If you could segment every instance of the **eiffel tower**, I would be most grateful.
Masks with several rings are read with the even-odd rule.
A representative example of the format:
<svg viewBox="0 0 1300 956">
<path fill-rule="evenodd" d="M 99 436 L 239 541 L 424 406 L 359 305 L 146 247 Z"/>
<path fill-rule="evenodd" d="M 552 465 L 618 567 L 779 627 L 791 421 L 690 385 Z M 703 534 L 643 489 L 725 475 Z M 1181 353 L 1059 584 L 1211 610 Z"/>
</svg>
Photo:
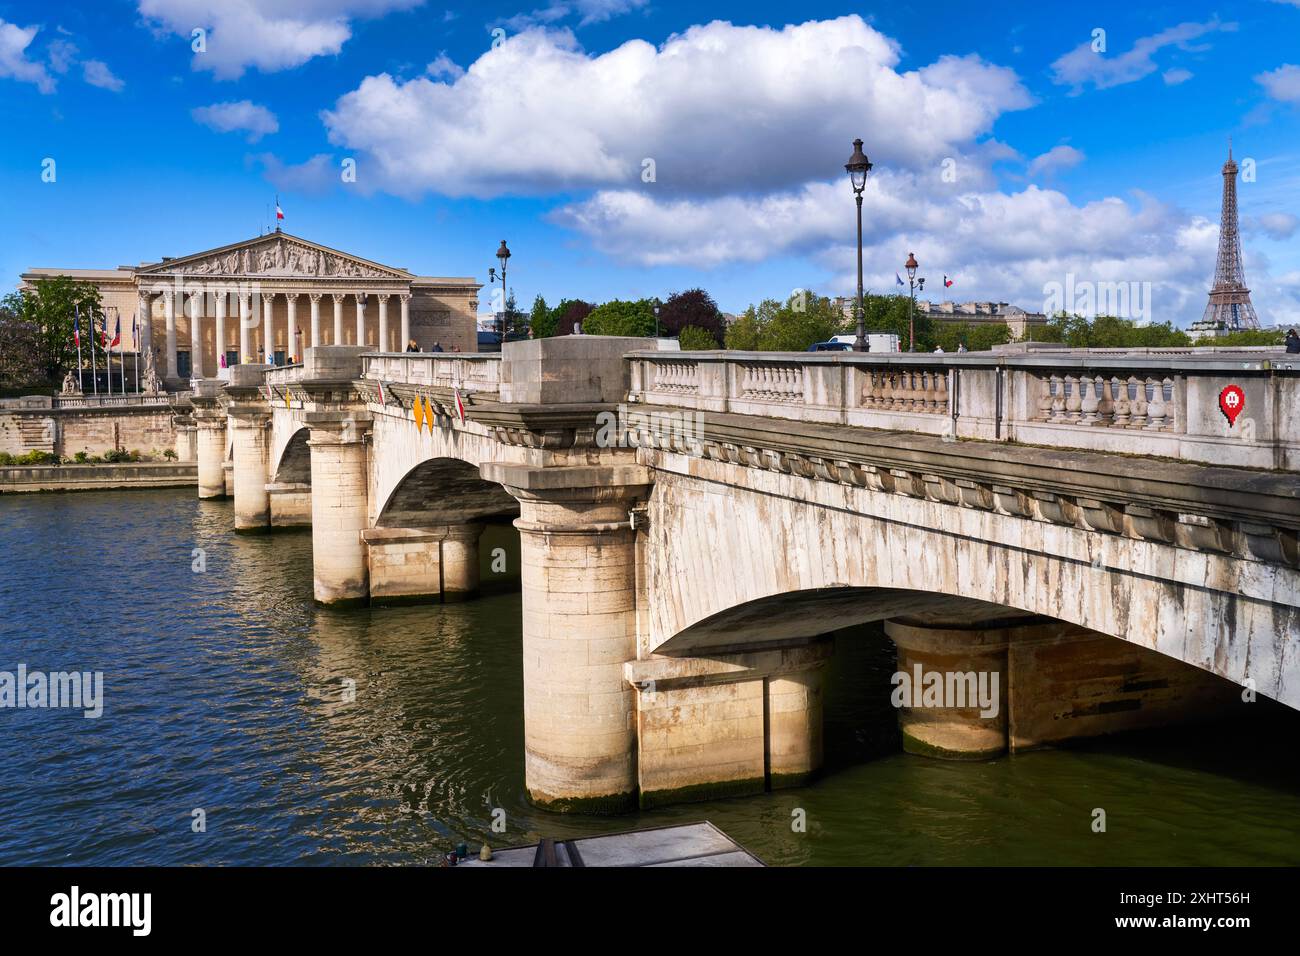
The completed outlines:
<svg viewBox="0 0 1300 956">
<path fill-rule="evenodd" d="M 1238 226 L 1238 212 L 1236 186 L 1238 167 L 1232 157 L 1231 142 L 1227 161 L 1222 167 L 1223 191 L 1220 234 L 1215 275 L 1207 306 L 1202 319 L 1191 328 L 1208 336 L 1234 331 L 1259 329 L 1259 323 L 1244 281 L 1241 244 Z"/>
</svg>

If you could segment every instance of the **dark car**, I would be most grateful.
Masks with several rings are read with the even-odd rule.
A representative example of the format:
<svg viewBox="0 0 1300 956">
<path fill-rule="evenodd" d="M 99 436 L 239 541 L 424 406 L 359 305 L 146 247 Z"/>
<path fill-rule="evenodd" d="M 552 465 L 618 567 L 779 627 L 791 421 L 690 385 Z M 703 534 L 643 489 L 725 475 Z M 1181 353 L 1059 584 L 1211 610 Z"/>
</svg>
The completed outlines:
<svg viewBox="0 0 1300 956">
<path fill-rule="evenodd" d="M 807 350 L 811 352 L 826 351 L 852 351 L 852 343 L 831 340 L 829 341 L 815 343 L 809 346 Z"/>
</svg>

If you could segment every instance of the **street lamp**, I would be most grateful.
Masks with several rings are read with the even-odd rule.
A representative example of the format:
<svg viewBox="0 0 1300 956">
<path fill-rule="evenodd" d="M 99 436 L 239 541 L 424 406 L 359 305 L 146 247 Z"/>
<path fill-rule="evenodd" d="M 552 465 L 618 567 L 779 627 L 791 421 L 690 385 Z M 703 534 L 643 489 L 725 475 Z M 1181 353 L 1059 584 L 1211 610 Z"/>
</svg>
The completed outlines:
<svg viewBox="0 0 1300 956">
<path fill-rule="evenodd" d="M 916 275 L 919 265 L 913 253 L 909 252 L 909 256 L 905 266 L 909 279 L 911 306 L 909 314 L 909 351 L 915 352 L 914 318 L 915 314 L 915 296 L 918 288 L 923 291 L 925 278 L 917 279 Z"/>
<path fill-rule="evenodd" d="M 660 308 L 659 304 L 654 306 L 655 324 L 655 337 L 660 338 L 660 326 L 659 324 Z"/>
<path fill-rule="evenodd" d="M 505 324 L 505 316 L 507 307 L 508 289 L 506 284 L 507 262 L 511 255 L 510 251 L 507 247 L 507 241 L 503 239 L 496 253 L 496 257 L 500 264 L 500 276 L 503 294 L 502 305 L 503 305 L 501 322 L 499 328 L 503 345 L 506 333 Z M 489 276 L 493 276 L 492 269 Z"/>
<path fill-rule="evenodd" d="M 854 151 L 845 167 L 850 176 L 852 187 L 855 193 L 857 212 L 857 259 L 858 273 L 856 338 L 854 345 L 854 351 L 867 351 L 869 347 L 865 336 L 864 319 L 862 249 L 862 194 L 868 173 L 873 166 L 862 150 L 863 141 L 859 138 L 854 140 Z"/>
</svg>

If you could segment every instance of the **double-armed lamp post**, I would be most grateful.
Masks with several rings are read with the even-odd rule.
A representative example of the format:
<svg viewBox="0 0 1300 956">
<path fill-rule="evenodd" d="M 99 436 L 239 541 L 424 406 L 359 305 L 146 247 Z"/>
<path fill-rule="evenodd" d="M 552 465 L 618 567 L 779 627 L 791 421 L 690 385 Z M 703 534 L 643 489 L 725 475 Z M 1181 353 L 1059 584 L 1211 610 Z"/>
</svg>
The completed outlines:
<svg viewBox="0 0 1300 956">
<path fill-rule="evenodd" d="M 509 293 L 506 283 L 507 261 L 510 257 L 511 253 L 507 246 L 506 240 L 503 239 L 496 253 L 496 257 L 500 264 L 500 276 L 503 296 L 502 303 L 502 317 L 499 323 L 499 330 L 502 337 L 503 344 L 506 332 L 505 324 L 506 320 L 507 302 Z M 496 270 L 489 268 L 490 281 L 496 281 Z"/>
<path fill-rule="evenodd" d="M 923 291 L 925 280 L 924 276 L 918 279 L 916 275 L 919 265 L 913 253 L 909 252 L 909 256 L 905 266 L 909 278 L 910 296 L 909 329 L 909 351 L 914 352 L 915 348 L 914 322 L 916 303 L 916 292 L 918 288 Z"/>
<path fill-rule="evenodd" d="M 862 246 L 862 193 L 865 186 L 867 175 L 872 165 L 862 149 L 863 142 L 860 138 L 854 140 L 854 151 L 845 167 L 850 176 L 852 187 L 855 193 L 857 212 L 857 287 L 855 351 L 867 351 L 869 346 L 865 334 Z"/>
</svg>

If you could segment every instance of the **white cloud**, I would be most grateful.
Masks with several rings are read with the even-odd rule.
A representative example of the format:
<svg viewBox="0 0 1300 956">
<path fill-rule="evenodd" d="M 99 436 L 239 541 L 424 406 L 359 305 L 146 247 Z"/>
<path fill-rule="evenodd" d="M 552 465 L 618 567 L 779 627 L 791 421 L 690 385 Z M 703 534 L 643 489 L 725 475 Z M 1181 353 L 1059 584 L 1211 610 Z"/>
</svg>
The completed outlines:
<svg viewBox="0 0 1300 956">
<path fill-rule="evenodd" d="M 265 135 L 277 132 L 279 128 L 277 117 L 267 108 L 247 100 L 218 103 L 193 109 L 191 115 L 194 120 L 218 132 L 245 131 L 250 143 L 256 142 Z"/>
<path fill-rule="evenodd" d="M 1029 176 L 1050 175 L 1056 172 L 1072 168 L 1082 162 L 1085 158 L 1084 152 L 1067 145 L 1058 145 L 1047 152 L 1038 156 L 1032 160 L 1028 167 Z"/>
<path fill-rule="evenodd" d="M 1179 85 L 1193 78 L 1194 74 L 1189 70 L 1182 68 L 1174 68 L 1163 72 L 1162 77 L 1166 85 L 1171 86 Z"/>
<path fill-rule="evenodd" d="M 140 14 L 161 31 L 183 38 L 188 46 L 195 28 L 207 29 L 206 51 L 192 56 L 194 70 L 211 70 L 218 79 L 235 79 L 251 67 L 267 73 L 297 67 L 315 57 L 337 54 L 351 35 L 351 22 L 355 19 L 378 17 L 395 10 L 405 10 L 421 5 L 425 0 L 138 0 Z"/>
<path fill-rule="evenodd" d="M 310 194 L 324 193 L 339 182 L 339 169 L 330 154 L 317 154 L 301 164 L 286 164 L 271 153 L 262 153 L 251 158 L 262 166 L 264 177 L 279 190 Z"/>
<path fill-rule="evenodd" d="M 568 2 L 559 0 L 546 7 L 537 9 L 529 13 L 518 14 L 500 22 L 509 28 L 521 31 L 537 26 L 554 24 L 573 15 L 578 16 L 580 26 L 606 21 L 612 18 L 644 7 L 648 0 L 572 0 Z"/>
<path fill-rule="evenodd" d="M 443 52 L 426 66 L 426 71 L 429 76 L 436 78 L 445 76 L 456 79 L 464 75 L 464 70 Z"/>
<path fill-rule="evenodd" d="M 1134 204 L 1112 197 L 1076 206 L 1062 192 L 1030 186 L 1011 195 L 987 190 L 937 196 L 930 182 L 907 174 L 873 174 L 864 195 L 864 256 L 868 288 L 890 293 L 907 253 L 914 250 L 936 290 L 944 272 L 957 280 L 948 297 L 1010 301 L 1032 309 L 1044 306 L 1044 285 L 1073 275 L 1076 282 L 1151 283 L 1152 319 L 1183 325 L 1200 317 L 1213 272 L 1218 236 L 1217 222 L 1188 215 L 1141 195 Z M 814 183 L 769 196 L 659 199 L 645 190 L 607 190 L 555 210 L 551 219 L 586 236 L 596 248 L 615 259 L 640 265 L 712 268 L 785 256 L 803 256 L 820 265 L 831 276 L 821 289 L 836 295 L 854 288 L 856 251 L 852 230 L 852 196 L 846 184 Z M 1258 311 L 1276 318 L 1300 310 L 1300 289 L 1268 278 L 1265 259 L 1247 248 L 1247 273 Z"/>
<path fill-rule="evenodd" d="M 21 28 L 0 18 L 0 77 L 36 84 L 41 93 L 50 94 L 54 92 L 55 82 L 43 64 L 26 58 L 26 52 L 39 29 L 35 26 L 26 28 Z"/>
<path fill-rule="evenodd" d="M 1014 72 L 972 56 L 946 57 L 918 70 L 898 72 L 899 46 L 855 16 L 771 29 L 715 21 L 672 36 L 660 47 L 635 39 L 598 56 L 584 53 L 570 31 L 529 30 L 484 53 L 459 77 L 443 82 L 426 76 L 402 81 L 385 74 L 369 77 L 322 114 L 332 143 L 369 155 L 379 188 L 409 196 L 429 192 L 485 196 L 576 188 L 618 187 L 640 183 L 646 158 L 655 161 L 656 187 L 665 192 L 723 192 L 780 188 L 839 174 L 855 136 L 863 136 L 873 161 L 937 166 L 944 158 L 961 158 L 1004 112 L 1031 106 L 1032 100 Z M 854 77 L 854 88 L 846 94 L 845 77 Z"/>
<path fill-rule="evenodd" d="M 78 47 L 70 41 L 61 38 L 57 38 L 49 42 L 46 52 L 50 63 L 51 69 L 60 74 L 65 74 L 75 62 L 78 51 Z"/>
<path fill-rule="evenodd" d="M 1290 213 L 1279 212 L 1262 214 L 1248 218 L 1243 224 L 1247 230 L 1261 232 L 1269 238 L 1279 241 L 1283 241 L 1292 237 L 1300 227 L 1300 217 Z"/>
<path fill-rule="evenodd" d="M 1237 24 L 1221 22 L 1216 18 L 1204 23 L 1186 22 L 1169 28 L 1151 36 L 1139 38 L 1128 52 L 1113 56 L 1103 52 L 1093 52 L 1091 40 L 1084 42 L 1052 63 L 1052 79 L 1056 84 L 1072 86 L 1071 95 L 1078 95 L 1089 83 L 1096 89 L 1104 89 L 1140 80 L 1159 69 L 1154 54 L 1171 45 L 1183 50 L 1191 50 L 1191 41 L 1216 31 L 1232 32 Z"/>
<path fill-rule="evenodd" d="M 1285 64 L 1275 70 L 1258 74 L 1254 79 L 1264 87 L 1268 95 L 1273 99 L 1283 102 L 1300 103 L 1300 66 L 1292 64 Z"/>
<path fill-rule="evenodd" d="M 120 92 L 124 87 L 124 82 L 112 73 L 109 67 L 101 61 L 95 60 L 86 60 L 83 65 L 83 75 L 86 82 L 94 86 L 106 89 L 115 92 Z"/>
</svg>

